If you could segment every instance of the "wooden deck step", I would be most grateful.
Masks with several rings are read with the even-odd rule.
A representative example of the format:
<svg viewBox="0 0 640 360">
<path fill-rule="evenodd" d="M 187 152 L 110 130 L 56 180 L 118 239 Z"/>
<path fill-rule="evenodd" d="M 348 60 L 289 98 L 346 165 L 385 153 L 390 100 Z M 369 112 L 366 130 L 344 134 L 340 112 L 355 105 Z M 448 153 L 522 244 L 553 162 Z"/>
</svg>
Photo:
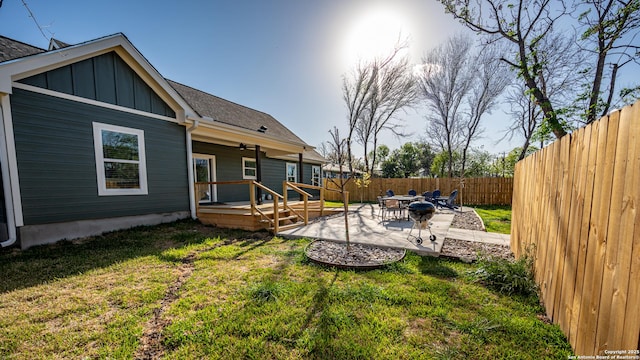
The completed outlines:
<svg viewBox="0 0 640 360">
<path fill-rule="evenodd" d="M 291 215 L 287 216 L 281 216 L 279 217 L 279 221 L 284 221 L 291 220 L 291 221 L 299 219 L 300 218 L 296 215 Z"/>
<path fill-rule="evenodd" d="M 296 223 L 285 225 L 279 226 L 279 231 L 289 230 L 290 229 L 300 227 L 304 225 L 304 222 L 296 222 Z M 268 229 L 273 232 L 275 230 L 272 227 Z"/>
</svg>

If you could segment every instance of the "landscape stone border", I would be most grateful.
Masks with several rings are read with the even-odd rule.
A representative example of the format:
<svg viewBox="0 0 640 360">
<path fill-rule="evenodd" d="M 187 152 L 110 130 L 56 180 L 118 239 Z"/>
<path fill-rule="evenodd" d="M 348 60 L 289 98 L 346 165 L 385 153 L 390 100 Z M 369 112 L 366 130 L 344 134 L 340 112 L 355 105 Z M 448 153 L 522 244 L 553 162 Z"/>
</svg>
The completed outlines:
<svg viewBox="0 0 640 360">
<path fill-rule="evenodd" d="M 403 249 L 387 248 L 354 243 L 351 244 L 351 250 L 347 251 L 346 243 L 326 240 L 315 240 L 308 245 L 305 249 L 306 256 L 313 262 L 321 265 L 346 269 L 365 270 L 377 269 L 404 259 L 407 251 Z"/>
</svg>

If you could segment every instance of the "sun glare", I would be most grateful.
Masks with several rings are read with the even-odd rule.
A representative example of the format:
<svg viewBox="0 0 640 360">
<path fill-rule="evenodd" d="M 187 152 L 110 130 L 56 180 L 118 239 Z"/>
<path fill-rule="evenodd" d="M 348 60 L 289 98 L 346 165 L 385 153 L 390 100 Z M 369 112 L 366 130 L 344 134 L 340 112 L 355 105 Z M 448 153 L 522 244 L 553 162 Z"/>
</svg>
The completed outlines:
<svg viewBox="0 0 640 360">
<path fill-rule="evenodd" d="M 402 16 L 390 9 L 374 9 L 355 18 L 345 37 L 345 45 L 344 54 L 347 64 L 352 65 L 358 61 L 385 55 L 391 51 L 398 40 L 402 40 L 410 35 L 407 25 Z"/>
</svg>

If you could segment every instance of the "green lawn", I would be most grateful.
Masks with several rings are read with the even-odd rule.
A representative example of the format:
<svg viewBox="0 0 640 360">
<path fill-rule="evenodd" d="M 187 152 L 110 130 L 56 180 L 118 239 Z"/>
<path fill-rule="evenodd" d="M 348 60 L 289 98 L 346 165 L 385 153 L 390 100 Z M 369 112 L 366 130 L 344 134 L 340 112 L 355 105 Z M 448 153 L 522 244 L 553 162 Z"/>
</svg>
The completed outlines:
<svg viewBox="0 0 640 360">
<path fill-rule="evenodd" d="M 330 208 L 340 208 L 344 207 L 344 203 L 343 202 L 331 201 L 325 201 L 325 202 L 324 206 Z"/>
<path fill-rule="evenodd" d="M 511 226 L 511 212 L 512 214 L 511 206 L 489 205 L 491 206 L 477 206 L 473 208 L 482 219 L 488 232 L 493 232 L 506 234 L 510 234 Z"/>
<path fill-rule="evenodd" d="M 506 296 L 480 285 L 471 274 L 482 266 L 408 254 L 403 261 L 375 271 L 347 271 L 321 267 L 309 262 L 303 254 L 309 240 L 286 240 L 259 233 L 225 231 L 187 221 L 112 233 L 75 244 L 65 243 L 23 251 L 7 250 L 0 251 L 0 330 L 0 358 L 21 359 L 68 358 L 133 358 L 154 334 L 159 341 L 151 344 L 167 359 L 463 359 L 566 359 L 572 351 L 559 327 L 540 321 L 542 310 L 535 296 Z"/>
</svg>

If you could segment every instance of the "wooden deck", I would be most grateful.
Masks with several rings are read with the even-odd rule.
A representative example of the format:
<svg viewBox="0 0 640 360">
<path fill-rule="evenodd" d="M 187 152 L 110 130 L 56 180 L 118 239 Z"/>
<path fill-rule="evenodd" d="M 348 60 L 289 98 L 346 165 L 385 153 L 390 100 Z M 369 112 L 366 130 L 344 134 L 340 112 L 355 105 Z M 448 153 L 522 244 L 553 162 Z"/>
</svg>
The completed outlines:
<svg viewBox="0 0 640 360">
<path fill-rule="evenodd" d="M 253 199 L 257 199 L 257 189 L 263 192 L 272 200 L 265 200 L 263 204 L 259 204 L 254 200 L 245 202 L 216 204 L 197 204 L 196 212 L 197 216 L 202 223 L 224 228 L 233 228 L 254 231 L 267 229 L 277 234 L 281 230 L 308 224 L 309 220 L 330 213 L 335 213 L 335 210 L 328 210 L 324 208 L 324 196 L 326 188 L 305 184 L 283 181 L 282 195 L 275 191 L 253 180 L 232 181 L 195 183 L 195 194 L 205 194 L 210 185 L 224 186 L 229 185 L 248 185 L 248 199 Z M 289 190 L 298 193 L 300 201 L 288 199 Z M 316 199 L 304 189 L 319 191 L 320 196 Z"/>
<path fill-rule="evenodd" d="M 199 204 L 197 214 L 198 218 L 202 223 L 223 228 L 230 228 L 254 231 L 266 229 L 271 231 L 275 230 L 271 224 L 274 218 L 274 206 L 272 201 L 268 201 L 267 203 L 255 206 L 258 211 L 252 211 L 252 206 L 249 202 L 245 202 L 218 204 Z M 279 230 L 284 230 L 293 227 L 304 225 L 304 201 L 289 201 L 288 205 L 290 209 L 285 209 L 282 200 L 278 205 L 279 214 L 278 212 Z M 320 201 L 308 201 L 308 220 L 340 212 L 343 209 L 336 209 L 328 208 L 321 209 Z M 270 221 L 264 217 L 269 217 Z"/>
</svg>

